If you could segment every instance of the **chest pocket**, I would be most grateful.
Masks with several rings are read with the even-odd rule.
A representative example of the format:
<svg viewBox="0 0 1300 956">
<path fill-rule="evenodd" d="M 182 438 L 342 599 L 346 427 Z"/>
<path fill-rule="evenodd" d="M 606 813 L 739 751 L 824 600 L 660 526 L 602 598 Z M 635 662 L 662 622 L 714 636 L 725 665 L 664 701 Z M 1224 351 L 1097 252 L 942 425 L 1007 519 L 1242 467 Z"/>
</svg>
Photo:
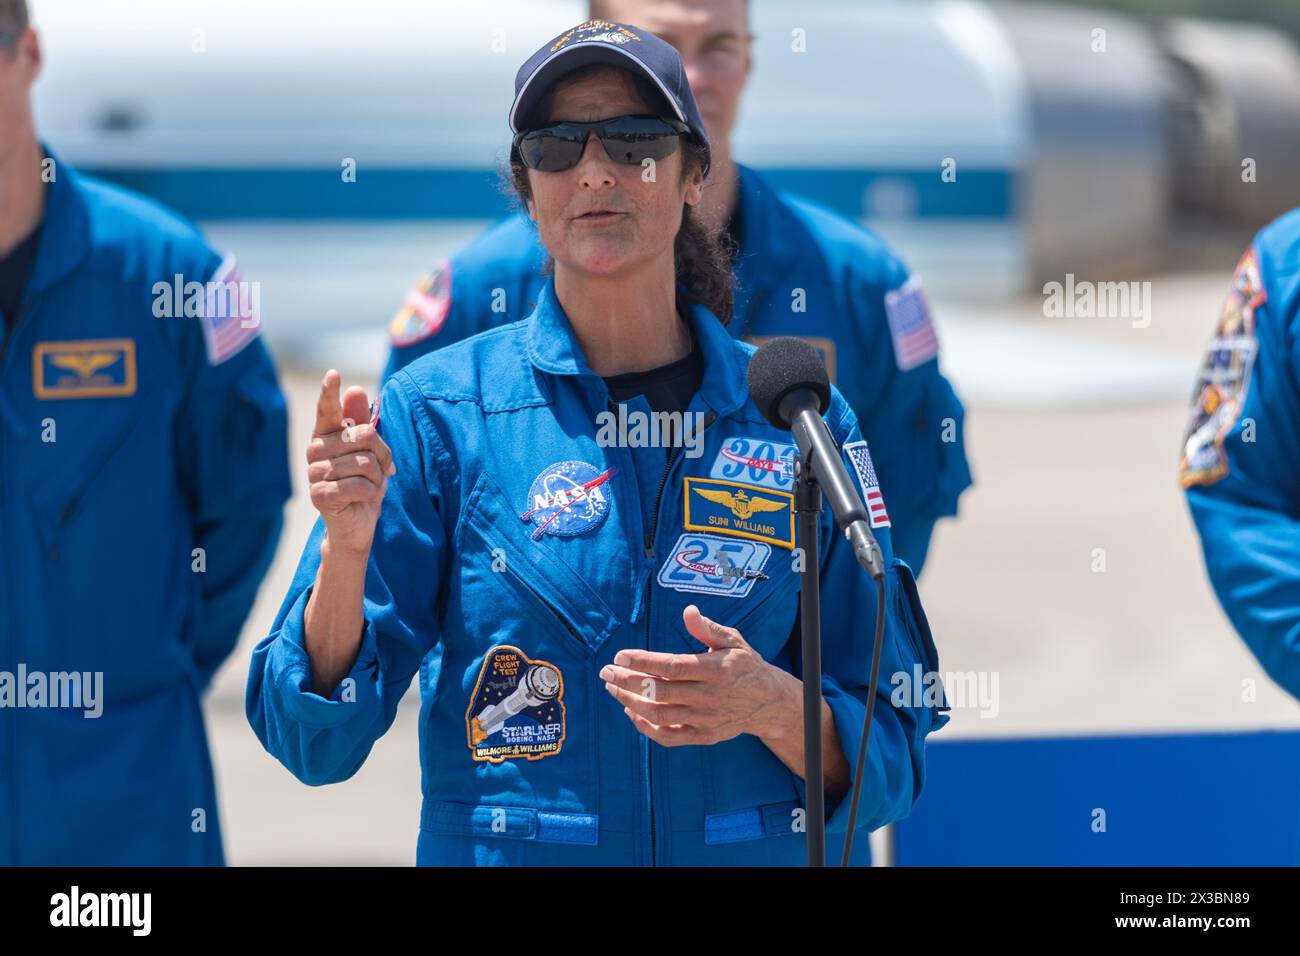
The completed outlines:
<svg viewBox="0 0 1300 956">
<path fill-rule="evenodd" d="M 464 508 L 457 532 L 457 549 L 461 557 L 465 612 L 469 632 L 489 636 L 492 643 L 529 641 L 534 648 L 543 635 L 555 635 L 566 652 L 588 659 L 619 628 L 620 622 L 605 600 L 567 563 L 533 540 L 492 478 L 485 472 L 479 476 Z"/>
<path fill-rule="evenodd" d="M 48 628 L 42 648 L 47 660 L 79 670 L 105 672 L 115 694 L 181 668 L 181 625 L 176 610 L 194 581 L 188 552 L 177 547 L 187 539 L 175 486 L 170 409 L 157 398 L 157 384 L 146 380 L 133 395 L 73 397 L 36 401 L 34 422 L 54 440 L 45 442 L 37 431 L 28 454 L 44 464 L 27 477 L 32 520 L 41 558 L 35 572 L 45 598 L 40 613 Z M 75 595 L 75 600 L 50 600 L 49 595 Z"/>
<path fill-rule="evenodd" d="M 130 462 L 151 459 L 144 445 L 150 444 L 144 411 L 148 397 L 137 394 L 130 397 L 38 403 L 42 435 L 35 436 L 40 448 L 48 448 L 49 466 L 40 470 L 40 484 L 32 489 L 31 497 L 47 536 L 47 548 L 58 548 L 58 538 L 87 512 L 115 512 L 139 515 L 139 506 L 156 496 L 159 481 L 170 480 L 170 462 L 160 463 L 165 470 L 150 480 L 145 468 L 131 469 Z M 158 426 L 165 431 L 169 427 L 164 421 Z M 102 507 L 104 501 L 112 501 L 111 507 Z"/>
</svg>

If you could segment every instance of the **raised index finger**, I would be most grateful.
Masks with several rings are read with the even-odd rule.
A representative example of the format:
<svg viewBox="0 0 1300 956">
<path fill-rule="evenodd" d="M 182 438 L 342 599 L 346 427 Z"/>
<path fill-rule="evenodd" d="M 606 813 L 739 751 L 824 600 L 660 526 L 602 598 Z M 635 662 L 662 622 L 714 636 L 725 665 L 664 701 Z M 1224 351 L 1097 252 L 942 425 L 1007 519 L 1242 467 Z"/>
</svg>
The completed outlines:
<svg viewBox="0 0 1300 956">
<path fill-rule="evenodd" d="M 343 411 L 340 394 L 341 378 L 340 373 L 334 369 L 329 369 L 322 380 L 320 394 L 318 398 L 314 436 L 322 436 L 339 432 L 343 427 Z"/>
</svg>

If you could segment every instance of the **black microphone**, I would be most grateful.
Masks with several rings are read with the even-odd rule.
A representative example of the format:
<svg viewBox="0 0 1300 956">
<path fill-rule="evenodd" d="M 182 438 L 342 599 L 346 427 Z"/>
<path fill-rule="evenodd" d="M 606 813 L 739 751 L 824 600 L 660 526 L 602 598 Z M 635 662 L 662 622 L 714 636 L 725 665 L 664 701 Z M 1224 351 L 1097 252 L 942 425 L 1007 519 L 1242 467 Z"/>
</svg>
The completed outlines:
<svg viewBox="0 0 1300 956">
<path fill-rule="evenodd" d="M 840 452 L 822 416 L 830 404 L 830 385 L 827 373 L 815 348 L 798 337 L 776 337 L 762 345 L 749 363 L 747 378 L 750 394 L 759 411 L 776 428 L 792 431 L 805 467 L 811 466 L 821 489 L 828 500 L 837 525 L 850 542 L 859 563 L 874 580 L 881 581 L 884 575 L 883 556 L 871 530 L 866 508 L 844 465 Z"/>
</svg>

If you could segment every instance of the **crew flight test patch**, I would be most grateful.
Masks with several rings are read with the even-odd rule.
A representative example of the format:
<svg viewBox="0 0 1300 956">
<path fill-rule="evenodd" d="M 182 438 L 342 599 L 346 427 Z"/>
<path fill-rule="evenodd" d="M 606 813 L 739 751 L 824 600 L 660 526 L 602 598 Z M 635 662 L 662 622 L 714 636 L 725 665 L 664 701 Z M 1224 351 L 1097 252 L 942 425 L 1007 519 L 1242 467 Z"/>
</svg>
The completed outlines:
<svg viewBox="0 0 1300 956">
<path fill-rule="evenodd" d="M 565 737 L 566 719 L 563 678 L 560 669 L 549 662 L 529 659 L 518 647 L 498 645 L 489 650 L 482 664 L 466 715 L 468 743 L 473 760 L 500 763 L 507 759 L 522 758 L 537 760 L 560 753 Z"/>
</svg>

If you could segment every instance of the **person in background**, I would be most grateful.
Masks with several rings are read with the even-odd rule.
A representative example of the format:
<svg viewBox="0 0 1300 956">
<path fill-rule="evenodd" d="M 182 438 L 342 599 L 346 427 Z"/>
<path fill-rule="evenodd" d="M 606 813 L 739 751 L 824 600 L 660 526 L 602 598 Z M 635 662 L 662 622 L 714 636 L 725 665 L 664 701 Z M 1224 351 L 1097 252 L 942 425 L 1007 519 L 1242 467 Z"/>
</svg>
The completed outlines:
<svg viewBox="0 0 1300 956">
<path fill-rule="evenodd" d="M 200 697 L 234 647 L 278 540 L 289 487 L 286 410 L 270 355 L 260 340 L 254 293 L 193 226 L 148 200 L 78 174 L 37 138 L 29 94 L 42 66 L 42 49 L 23 0 L 0 0 L 0 503 L 0 865 L 221 865 L 221 832 Z"/>
<path fill-rule="evenodd" d="M 806 200 L 776 192 L 759 173 L 734 161 L 730 141 L 752 62 L 747 0 L 592 0 L 591 18 L 639 24 L 677 48 L 714 150 L 714 167 L 700 207 L 700 220 L 728 236 L 735 278 L 733 336 L 754 343 L 780 334 L 805 337 L 820 350 L 831 377 L 855 411 L 889 501 L 895 551 L 920 575 L 936 521 L 957 514 L 958 499 L 972 481 L 965 455 L 963 406 L 940 370 L 938 339 L 919 281 L 879 237 L 841 215 Z M 545 255 L 534 221 L 521 211 L 498 224 L 449 259 L 441 261 L 410 293 L 389 325 L 391 348 L 384 378 L 419 356 L 490 327 L 524 318 L 539 299 Z"/>
<path fill-rule="evenodd" d="M 1193 393 L 1191 413 L 1184 436 L 1179 475 L 1202 546 L 1206 568 L 1215 592 L 1230 620 L 1272 680 L 1300 699 L 1300 356 L 1296 344 L 1300 331 L 1300 208 L 1284 215 L 1259 233 L 1239 261 Z"/>
</svg>

